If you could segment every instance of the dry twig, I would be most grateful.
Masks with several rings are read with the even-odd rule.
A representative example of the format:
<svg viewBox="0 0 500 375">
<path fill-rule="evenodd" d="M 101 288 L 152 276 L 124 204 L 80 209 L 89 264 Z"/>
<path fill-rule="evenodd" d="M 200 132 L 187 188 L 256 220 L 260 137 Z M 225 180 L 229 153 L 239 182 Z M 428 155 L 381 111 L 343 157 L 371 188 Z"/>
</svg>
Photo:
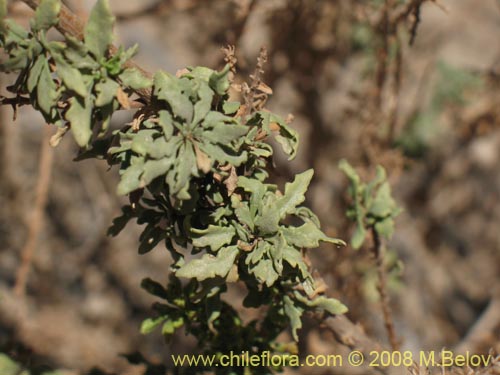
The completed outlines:
<svg viewBox="0 0 500 375">
<path fill-rule="evenodd" d="M 44 135 L 41 147 L 41 153 L 39 161 L 39 174 L 36 189 L 36 194 L 33 212 L 28 224 L 28 239 L 21 253 L 21 258 L 22 262 L 16 274 L 16 279 L 14 289 L 16 295 L 21 296 L 25 294 L 27 281 L 36 248 L 37 240 L 43 225 L 44 211 L 47 201 L 53 158 L 53 150 L 49 143 L 51 136 L 48 126 L 44 129 Z"/>
</svg>

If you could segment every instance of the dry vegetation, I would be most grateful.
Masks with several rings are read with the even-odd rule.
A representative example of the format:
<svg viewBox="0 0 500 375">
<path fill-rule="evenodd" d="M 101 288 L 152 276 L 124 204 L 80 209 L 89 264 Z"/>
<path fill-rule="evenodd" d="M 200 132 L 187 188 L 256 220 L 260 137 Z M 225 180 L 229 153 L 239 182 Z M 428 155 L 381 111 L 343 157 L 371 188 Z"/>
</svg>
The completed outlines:
<svg viewBox="0 0 500 375">
<path fill-rule="evenodd" d="M 449 348 L 458 352 L 500 353 L 500 45 L 500 8 L 498 0 L 383 1 L 353 0 L 162 0 L 111 2 L 118 20 L 117 37 L 122 44 L 140 43 L 138 63 L 152 71 L 159 68 L 173 72 L 190 65 L 221 67 L 225 60 L 236 64 L 234 86 L 253 71 L 262 45 L 267 47 L 267 64 L 260 54 L 261 76 L 255 76 L 257 91 L 249 95 L 244 84 L 238 90 L 256 106 L 272 92 L 267 105 L 276 113 L 294 115 L 293 127 L 300 132 L 302 149 L 292 164 L 279 160 L 272 174 L 277 182 L 289 181 L 292 174 L 313 166 L 316 172 L 308 202 L 320 218 L 327 234 L 348 240 L 354 228 L 345 216 L 347 182 L 338 168 L 338 161 L 345 157 L 366 178 L 372 177 L 377 163 L 386 167 L 396 200 L 405 210 L 397 219 L 395 235 L 386 254 L 387 284 L 395 333 L 402 349 L 417 352 Z M 131 224 L 119 237 L 110 240 L 102 229 L 109 224 L 123 203 L 115 194 L 117 175 L 96 161 L 73 162 L 77 147 L 66 137 L 55 150 L 46 146 L 53 131 L 46 131 L 41 117 L 25 107 L 19 108 L 15 122 L 9 107 L 1 106 L 0 135 L 0 351 L 26 366 L 66 369 L 63 374 L 88 374 L 94 367 L 105 373 L 128 374 L 164 374 L 160 365 L 173 353 L 191 353 L 196 344 L 179 334 L 167 348 L 157 336 L 141 336 L 137 331 L 153 300 L 139 289 L 140 280 L 148 275 L 165 282 L 168 254 L 157 250 L 139 258 L 136 252 L 139 228 Z M 328 246 L 311 253 L 313 265 L 328 287 L 328 293 L 349 306 L 348 319 L 338 317 L 319 327 L 312 319 L 304 324 L 299 348 L 301 353 L 346 353 L 352 348 L 363 350 L 390 347 L 378 296 L 376 264 L 370 244 L 355 252 L 350 246 L 335 250 Z M 378 372 L 364 367 L 358 369 L 308 368 L 303 373 L 365 374 Z M 454 374 L 500 374 L 499 358 L 486 369 L 449 369 Z M 22 1 L 12 1 L 10 11 L 21 22 L 32 14 Z M 93 1 L 73 0 L 66 3 L 77 14 L 84 16 Z M 133 365 L 119 354 L 140 352 L 145 359 L 130 355 Z M 428 370 L 414 366 L 409 374 L 429 374 Z M 8 76 L 2 76 L 2 90 L 11 83 Z M 235 51 L 220 52 L 225 45 L 235 45 Z M 239 299 L 239 290 L 230 290 L 230 298 Z"/>
</svg>

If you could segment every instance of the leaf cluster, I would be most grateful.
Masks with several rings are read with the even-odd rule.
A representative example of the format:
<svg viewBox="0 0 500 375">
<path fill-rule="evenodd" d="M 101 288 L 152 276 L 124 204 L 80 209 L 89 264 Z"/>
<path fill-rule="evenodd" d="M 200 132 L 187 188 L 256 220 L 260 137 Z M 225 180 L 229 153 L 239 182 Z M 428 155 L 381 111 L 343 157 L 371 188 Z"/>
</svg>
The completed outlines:
<svg viewBox="0 0 500 375">
<path fill-rule="evenodd" d="M 0 0 L 0 43 L 9 57 L 0 66 L 2 71 L 17 73 L 18 78 L 10 90 L 19 96 L 26 96 L 48 123 L 70 128 L 81 151 L 77 159 L 102 158 L 119 167 L 120 179 L 116 193 L 129 196 L 130 204 L 123 207 L 121 216 L 115 219 L 108 233 L 116 236 L 132 218 L 145 227 L 140 237 L 139 253 L 145 254 L 162 243 L 172 256 L 170 279 L 166 287 L 150 279 L 143 280 L 143 287 L 162 301 L 154 305 L 155 316 L 145 321 L 140 329 L 146 334 L 159 326 L 167 340 L 181 327 L 196 337 L 202 351 L 208 354 L 247 350 L 258 352 L 265 350 L 280 351 L 274 340 L 290 326 L 293 338 L 297 340 L 303 314 L 309 310 L 342 315 L 347 309 L 343 304 L 322 294 L 313 277 L 305 252 L 324 241 L 343 246 L 343 241 L 325 235 L 315 214 L 302 204 L 313 175 L 312 169 L 300 174 L 281 191 L 277 185 L 270 183 L 267 169 L 274 151 L 267 140 L 272 136 L 291 160 L 296 155 L 299 135 L 280 117 L 264 109 L 247 108 L 245 103 L 230 100 L 230 65 L 219 71 L 203 67 L 193 67 L 176 76 L 160 71 L 150 80 L 137 70 L 125 67 L 125 62 L 135 53 L 136 47 L 111 54 L 113 18 L 106 0 L 98 0 L 90 15 L 83 42 L 65 34 L 64 41 L 49 41 L 47 31 L 57 24 L 61 5 L 59 0 L 41 0 L 29 32 L 5 18 L 5 0 Z M 134 121 L 109 135 L 107 131 L 113 113 L 120 108 L 127 108 L 130 95 L 143 88 L 151 89 L 151 97 L 135 115 Z M 263 308 L 263 318 L 244 324 L 237 311 L 222 298 L 230 283 L 243 283 L 247 292 L 244 302 L 246 308 Z M 216 368 L 220 373 L 231 370 Z"/>
<path fill-rule="evenodd" d="M 372 228 L 381 236 L 390 239 L 394 231 L 394 219 L 401 211 L 392 196 L 390 184 L 386 179 L 386 173 L 383 167 L 377 166 L 375 179 L 367 183 L 362 182 L 359 176 L 352 166 L 345 160 L 341 160 L 338 167 L 345 173 L 350 182 L 348 192 L 351 199 L 351 204 L 347 211 L 347 217 L 356 222 L 356 228 L 351 239 L 352 248 L 359 249 L 365 241 L 368 230 Z"/>
</svg>

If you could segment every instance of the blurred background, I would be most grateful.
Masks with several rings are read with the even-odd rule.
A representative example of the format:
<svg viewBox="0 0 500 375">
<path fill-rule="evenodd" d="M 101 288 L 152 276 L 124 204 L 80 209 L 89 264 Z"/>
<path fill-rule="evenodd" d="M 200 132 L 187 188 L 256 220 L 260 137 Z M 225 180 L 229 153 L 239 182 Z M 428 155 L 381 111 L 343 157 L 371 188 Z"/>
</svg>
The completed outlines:
<svg viewBox="0 0 500 375">
<path fill-rule="evenodd" d="M 487 353 L 490 348 L 500 352 L 500 21 L 500 0 L 383 1 L 379 0 L 115 0 L 110 2 L 117 19 L 116 44 L 140 46 L 136 61 L 150 73 L 160 69 L 173 73 L 187 66 L 202 65 L 217 69 L 225 65 L 221 47 L 235 44 L 238 63 L 238 83 L 252 74 L 261 46 L 267 47 L 268 57 L 264 81 L 275 91 L 266 107 L 283 116 L 294 114 L 293 126 L 301 135 L 301 149 L 291 164 L 278 152 L 272 176 L 279 184 L 290 180 L 294 174 L 312 167 L 316 174 L 306 202 L 319 216 L 326 234 L 348 240 L 354 228 L 345 216 L 347 180 L 338 169 L 339 160 L 344 157 L 366 178 L 371 178 L 378 163 L 386 167 L 396 200 L 405 211 L 396 219 L 396 231 L 388 252 L 389 286 L 396 332 L 404 349 L 415 351 L 447 348 Z M 131 365 L 121 354 L 139 352 L 150 362 L 164 364 L 170 353 L 192 353 L 196 343 L 181 334 L 166 346 L 159 334 L 139 335 L 140 322 L 148 316 L 153 299 L 138 286 L 145 276 L 166 283 L 170 261 L 167 252 L 161 246 L 144 256 L 137 255 L 140 228 L 132 222 L 117 238 L 106 237 L 106 230 L 125 202 L 114 194 L 119 174 L 97 160 L 73 162 L 78 150 L 71 137 L 65 137 L 55 150 L 46 146 L 54 130 L 44 125 L 42 117 L 31 109 L 21 107 L 14 122 L 11 107 L 0 108 L 0 352 L 25 365 L 62 369 L 64 374 L 87 374 L 93 368 L 124 375 L 144 374 L 144 364 Z M 357 250 L 326 246 L 310 253 L 315 268 L 328 285 L 328 293 L 349 306 L 348 318 L 361 325 L 370 337 L 388 345 L 376 285 L 376 269 L 370 246 Z M 329 354 L 343 350 L 333 335 L 310 320 L 301 331 L 300 353 Z M 19 0 L 10 3 L 11 16 L 25 25 L 33 12 Z M 93 5 L 92 0 L 63 1 L 84 19 Z M 307 368 L 307 373 L 324 374 L 355 373 L 353 369 Z M 27 277 L 24 297 L 14 292 L 17 277 Z M 114 116 L 115 127 L 131 119 L 133 114 L 123 111 Z M 13 78 L 2 74 L 0 81 L 2 95 Z"/>
</svg>

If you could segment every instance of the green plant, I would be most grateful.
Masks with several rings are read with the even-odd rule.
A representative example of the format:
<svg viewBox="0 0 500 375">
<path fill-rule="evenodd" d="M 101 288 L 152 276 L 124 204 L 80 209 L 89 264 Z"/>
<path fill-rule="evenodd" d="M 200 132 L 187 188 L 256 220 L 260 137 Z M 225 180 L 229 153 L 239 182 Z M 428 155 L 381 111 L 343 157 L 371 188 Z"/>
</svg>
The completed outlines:
<svg viewBox="0 0 500 375">
<path fill-rule="evenodd" d="M 329 314 L 343 314 L 348 309 L 336 299 L 326 297 L 318 290 L 304 257 L 305 249 L 318 247 L 321 240 L 342 246 L 343 241 L 325 236 L 315 214 L 302 204 L 313 173 L 312 169 L 297 175 L 293 182 L 286 184 L 283 192 L 275 185 L 268 182 L 267 166 L 274 150 L 264 140 L 273 136 L 290 159 L 296 155 L 298 136 L 281 117 L 255 106 L 250 99 L 243 104 L 229 100 L 231 65 L 218 72 L 204 67 L 189 68 L 177 77 L 161 71 L 150 78 L 127 62 L 135 53 L 136 47 L 111 52 L 113 18 L 106 0 L 99 0 L 91 13 L 81 40 L 66 33 L 63 41 L 50 41 L 46 31 L 58 24 L 61 7 L 59 0 L 41 0 L 29 32 L 6 17 L 6 0 L 0 0 L 0 44 L 8 57 L 1 65 L 1 71 L 15 73 L 18 79 L 8 89 L 16 95 L 8 101 L 15 106 L 29 103 L 42 114 L 47 122 L 60 128 L 53 140 L 55 145 L 69 129 L 82 150 L 77 159 L 102 158 L 119 167 L 121 179 L 116 192 L 130 197 L 130 205 L 123 207 L 123 215 L 115 219 L 109 233 L 116 236 L 132 218 L 145 227 L 140 237 L 139 253 L 146 254 L 162 242 L 170 252 L 173 260 L 168 286 L 146 278 L 141 286 L 163 302 L 153 305 L 155 316 L 143 322 L 141 332 L 148 333 L 159 327 L 167 339 L 181 327 L 196 338 L 202 353 L 217 355 L 231 351 L 257 353 L 264 351 L 287 352 L 287 347 L 276 343 L 277 336 L 290 327 L 296 341 L 304 312 L 321 310 Z M 247 289 L 244 307 L 263 308 L 263 318 L 244 324 L 234 307 L 222 299 L 229 283 L 242 283 Z M 139 93 L 141 107 L 135 114 L 134 121 L 109 135 L 107 131 L 113 113 L 120 108 L 129 110 L 133 93 Z M 243 373 L 243 369 L 215 367 L 216 373 Z M 267 373 L 270 369 L 252 368 L 245 373 Z M 256 87 L 250 84 L 249 96 Z"/>
</svg>

